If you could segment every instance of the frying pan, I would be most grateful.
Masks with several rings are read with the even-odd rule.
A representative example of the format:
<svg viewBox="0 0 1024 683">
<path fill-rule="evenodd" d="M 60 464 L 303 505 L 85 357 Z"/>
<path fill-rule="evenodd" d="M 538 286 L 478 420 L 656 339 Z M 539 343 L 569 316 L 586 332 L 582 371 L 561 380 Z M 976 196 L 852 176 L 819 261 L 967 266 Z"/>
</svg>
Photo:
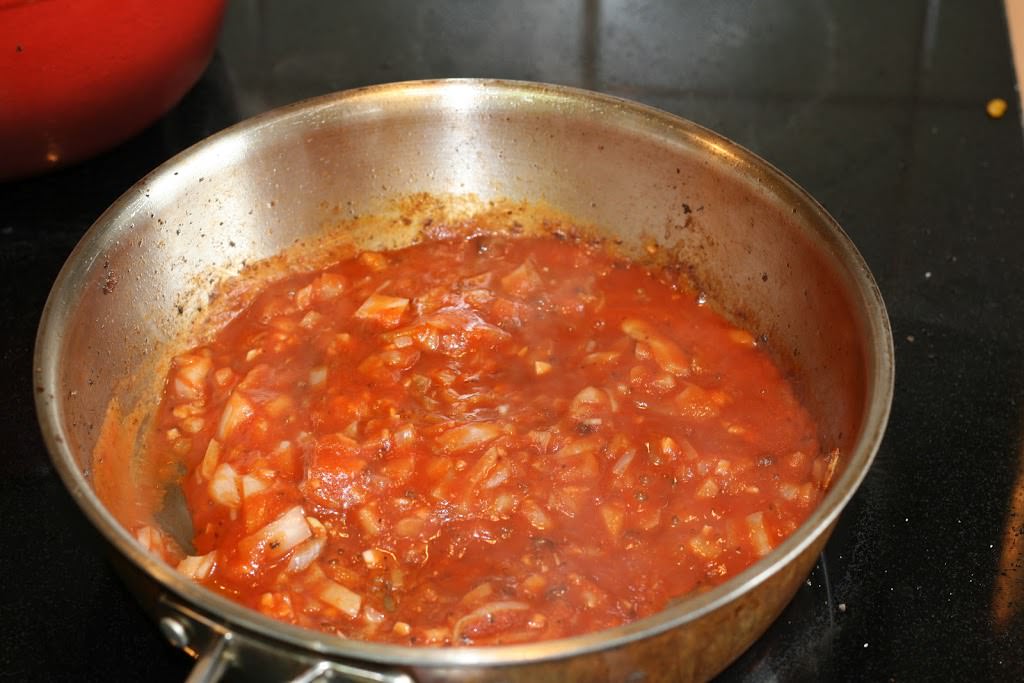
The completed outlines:
<svg viewBox="0 0 1024 683">
<path fill-rule="evenodd" d="M 706 680 L 724 668 L 768 627 L 807 576 L 839 515 L 865 475 L 883 436 L 892 397 L 894 374 L 892 337 L 883 302 L 868 268 L 847 236 L 819 204 L 771 165 L 713 132 L 658 110 L 604 95 L 544 84 L 475 80 L 386 84 L 308 100 L 243 122 L 192 147 L 142 179 L 103 214 L 75 248 L 53 286 L 40 325 L 35 354 L 38 416 L 52 459 L 77 504 L 108 541 L 115 566 L 172 643 L 199 658 L 193 680 L 213 680 L 230 670 L 242 670 L 248 678 L 379 681 Z M 522 202 L 553 207 L 609 237 L 638 260 L 654 245 L 662 256 L 684 264 L 694 284 L 728 315 L 765 342 L 819 426 L 823 448 L 839 448 L 842 457 L 832 485 L 809 519 L 778 547 L 745 571 L 707 592 L 679 599 L 655 615 L 613 629 L 549 642 L 495 647 L 430 649 L 351 641 L 273 621 L 196 585 L 146 552 L 118 522 L 117 495 L 105 506 L 97 494 L 94 454 L 113 416 L 122 436 L 117 478 L 127 492 L 149 490 L 138 450 L 174 349 L 182 347 L 218 307 L 212 292 L 286 248 L 344 237 L 363 247 L 378 248 L 410 243 L 416 231 L 353 230 L 357 216 L 397 216 L 415 194 L 431 212 L 448 200 L 467 209 Z"/>
</svg>

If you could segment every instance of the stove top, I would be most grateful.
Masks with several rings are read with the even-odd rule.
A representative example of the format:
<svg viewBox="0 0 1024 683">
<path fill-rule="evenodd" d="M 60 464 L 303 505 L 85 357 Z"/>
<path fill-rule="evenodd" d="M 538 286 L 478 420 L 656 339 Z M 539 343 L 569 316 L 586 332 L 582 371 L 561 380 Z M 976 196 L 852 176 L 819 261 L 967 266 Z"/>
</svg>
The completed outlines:
<svg viewBox="0 0 1024 683">
<path fill-rule="evenodd" d="M 168 645 L 113 573 L 99 538 L 71 501 L 50 465 L 35 424 L 31 393 L 31 356 L 36 325 L 50 285 L 73 246 L 104 208 L 138 179 L 175 153 L 240 119 L 307 96 L 379 82 L 454 76 L 496 77 L 546 81 L 595 89 L 659 106 L 718 131 L 767 158 L 820 200 L 852 237 L 875 274 L 888 306 L 896 339 L 897 383 L 890 428 L 874 465 L 806 583 L 772 628 L 721 676 L 723 681 L 982 679 L 1024 679 L 1024 266 L 1024 144 L 1002 4 L 993 0 L 968 3 L 752 0 L 727 4 L 646 0 L 560 0 L 542 3 L 255 1 L 231 3 L 217 54 L 202 80 L 177 107 L 141 135 L 98 158 L 46 176 L 0 185 L 0 347 L 8 390 L 0 394 L 0 494 L 1 676 L 15 680 L 183 680 L 191 661 Z M 986 117 L 985 102 L 997 96 L 1011 103 L 1001 120 Z"/>
</svg>

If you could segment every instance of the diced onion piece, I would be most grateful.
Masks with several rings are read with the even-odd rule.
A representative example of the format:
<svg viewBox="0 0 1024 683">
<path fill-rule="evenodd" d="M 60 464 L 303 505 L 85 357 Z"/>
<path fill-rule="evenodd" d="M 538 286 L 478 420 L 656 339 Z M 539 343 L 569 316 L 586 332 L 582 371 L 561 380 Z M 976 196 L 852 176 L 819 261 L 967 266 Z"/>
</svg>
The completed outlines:
<svg viewBox="0 0 1024 683">
<path fill-rule="evenodd" d="M 707 535 L 702 533 L 692 538 L 688 543 L 688 547 L 696 554 L 706 560 L 714 560 L 720 555 L 723 549 L 721 545 Z"/>
<path fill-rule="evenodd" d="M 540 430 L 532 430 L 527 435 L 530 441 L 539 448 L 542 453 L 547 451 L 549 445 L 552 439 L 552 434 L 550 431 Z"/>
<path fill-rule="evenodd" d="M 234 376 L 234 373 L 230 367 L 223 367 L 214 372 L 214 379 L 218 386 L 223 387 L 227 386 Z"/>
<path fill-rule="evenodd" d="M 561 459 L 567 459 L 595 452 L 603 447 L 605 443 L 604 437 L 597 435 L 590 436 L 576 439 L 566 444 L 556 451 L 556 455 Z"/>
<path fill-rule="evenodd" d="M 699 498 L 713 498 L 717 496 L 719 492 L 719 487 L 717 483 L 713 478 L 708 477 L 698 489 L 695 495 Z"/>
<path fill-rule="evenodd" d="M 298 573 L 303 571 L 311 565 L 321 554 L 326 544 L 326 537 L 311 537 L 297 546 L 289 559 L 287 567 L 287 571 L 294 573 Z"/>
<path fill-rule="evenodd" d="M 259 603 L 258 607 L 260 611 L 267 615 L 280 620 L 291 621 L 295 619 L 295 613 L 290 594 L 288 593 L 267 592 L 260 595 Z"/>
<path fill-rule="evenodd" d="M 492 489 L 504 483 L 510 479 L 511 475 L 511 469 L 506 460 L 501 460 L 494 468 L 490 475 L 482 484 L 482 489 Z"/>
<path fill-rule="evenodd" d="M 312 285 L 317 301 L 325 301 L 335 298 L 344 292 L 347 286 L 347 282 L 344 276 L 335 273 L 325 272 L 312 283 Z"/>
<path fill-rule="evenodd" d="M 486 478 L 496 466 L 502 457 L 497 448 L 491 447 L 480 457 L 466 473 L 465 477 L 469 484 L 466 491 L 471 494 L 478 484 Z"/>
<path fill-rule="evenodd" d="M 400 322 L 402 316 L 409 304 L 409 299 L 384 295 L 375 293 L 368 297 L 354 314 L 356 318 L 374 321 L 389 329 L 397 326 Z"/>
<path fill-rule="evenodd" d="M 619 505 L 611 504 L 601 505 L 600 512 L 603 520 L 608 531 L 612 538 L 617 539 L 622 535 L 625 518 L 624 510 Z"/>
<path fill-rule="evenodd" d="M 763 517 L 763 512 L 757 512 L 747 516 L 746 520 L 750 531 L 749 538 L 754 551 L 760 556 L 765 555 L 771 551 L 773 547 L 764 524 Z"/>
<path fill-rule="evenodd" d="M 585 366 L 596 365 L 602 365 L 613 362 L 619 358 L 621 353 L 617 351 L 605 351 L 601 352 L 591 352 L 582 359 L 582 364 Z"/>
<path fill-rule="evenodd" d="M 452 631 L 452 641 L 458 643 L 465 637 L 472 638 L 472 631 L 481 630 L 489 631 L 488 627 L 500 626 L 508 617 L 510 613 L 518 612 L 529 609 L 529 605 L 523 602 L 515 601 L 498 601 L 485 604 L 459 619 L 455 624 Z"/>
<path fill-rule="evenodd" d="M 393 628 L 393 632 L 397 635 L 403 636 L 407 636 L 411 632 L 411 628 L 408 623 L 399 621 L 394 624 Z"/>
<path fill-rule="evenodd" d="M 416 515 L 399 520 L 395 525 L 394 530 L 396 535 L 400 537 L 406 538 L 418 535 L 424 526 L 424 520 Z"/>
<path fill-rule="evenodd" d="M 203 458 L 197 471 L 202 478 L 208 480 L 212 478 L 219 462 L 220 448 L 220 444 L 216 440 L 211 439 L 208 445 Z"/>
<path fill-rule="evenodd" d="M 816 499 L 815 488 L 812 482 L 805 482 L 800 488 L 798 502 L 803 506 L 808 506 Z"/>
<path fill-rule="evenodd" d="M 239 489 L 239 477 L 235 469 L 229 463 L 221 463 L 215 470 L 208 486 L 208 492 L 213 500 L 229 508 L 238 508 L 241 502 L 241 497 Z"/>
<path fill-rule="evenodd" d="M 355 618 L 359 613 L 362 602 L 361 596 L 342 585 L 329 579 L 324 579 L 319 585 L 316 596 L 325 603 L 337 609 L 351 618 Z"/>
<path fill-rule="evenodd" d="M 416 427 L 412 424 L 406 424 L 396 430 L 395 431 L 392 436 L 392 440 L 395 447 L 403 447 L 411 445 L 416 441 Z"/>
<path fill-rule="evenodd" d="M 241 486 L 243 498 L 248 498 L 266 489 L 269 483 L 262 479 L 249 474 L 241 476 Z"/>
<path fill-rule="evenodd" d="M 360 508 L 357 512 L 357 517 L 364 532 L 369 536 L 376 536 L 380 534 L 381 530 L 379 522 L 379 512 L 374 504 Z"/>
<path fill-rule="evenodd" d="M 614 410 L 615 406 L 610 396 L 606 391 L 592 386 L 588 386 L 578 392 L 571 401 L 569 411 L 571 416 L 576 419 L 582 419 L 593 416 L 597 413 L 602 413 Z"/>
<path fill-rule="evenodd" d="M 319 388 L 325 384 L 327 377 L 327 367 L 320 365 L 322 366 L 317 366 L 311 369 L 309 375 L 309 383 L 312 388 Z"/>
<path fill-rule="evenodd" d="M 612 472 L 615 477 L 621 477 L 625 472 L 635 457 L 636 452 L 634 448 L 630 448 L 625 451 L 615 463 L 612 468 Z"/>
<path fill-rule="evenodd" d="M 675 375 L 687 375 L 690 371 L 690 360 L 682 350 L 673 342 L 656 331 L 654 327 L 644 321 L 636 319 L 625 319 L 621 325 L 622 331 L 635 340 L 647 344 L 656 363 L 665 370 Z"/>
<path fill-rule="evenodd" d="M 362 552 L 362 557 L 366 565 L 371 568 L 376 568 L 382 566 L 384 562 L 384 554 L 380 551 L 376 549 L 368 549 Z"/>
<path fill-rule="evenodd" d="M 675 403 L 677 410 L 684 416 L 697 419 L 705 419 L 717 416 L 719 412 L 718 406 L 710 392 L 694 384 L 688 384 L 685 389 L 676 396 Z"/>
<path fill-rule="evenodd" d="M 177 570 L 195 580 L 202 580 L 208 577 L 212 571 L 215 565 L 216 555 L 216 550 L 207 554 L 199 556 L 186 556 L 177 566 Z"/>
<path fill-rule="evenodd" d="M 235 391 L 226 401 L 218 427 L 217 438 L 223 442 L 227 438 L 241 425 L 251 418 L 254 414 L 254 409 L 250 402 Z"/>
<path fill-rule="evenodd" d="M 494 588 L 490 582 L 485 581 L 468 592 L 461 598 L 460 602 L 464 604 L 469 604 L 482 601 L 490 596 L 494 593 Z"/>
<path fill-rule="evenodd" d="M 532 499 L 526 499 L 521 506 L 521 511 L 531 525 L 536 529 L 542 531 L 549 530 L 553 525 L 550 517 L 537 502 Z"/>
<path fill-rule="evenodd" d="M 316 311 L 310 311 L 299 321 L 299 326 L 306 330 L 310 330 L 314 329 L 324 316 Z"/>
<path fill-rule="evenodd" d="M 367 251 L 360 254 L 359 261 L 364 265 L 375 272 L 379 272 L 385 270 L 389 264 L 387 257 L 383 253 L 372 251 Z"/>
<path fill-rule="evenodd" d="M 503 290 L 515 296 L 521 298 L 538 291 L 544 287 L 544 282 L 529 259 L 500 279 Z"/>
<path fill-rule="evenodd" d="M 551 372 L 552 368 L 551 364 L 547 362 L 538 360 L 534 362 L 534 368 L 536 376 L 542 376 L 547 374 Z"/>
<path fill-rule="evenodd" d="M 208 357 L 197 354 L 186 354 L 175 358 L 175 364 L 179 366 L 175 376 L 174 384 L 176 393 L 180 398 L 188 400 L 197 400 L 203 398 L 205 394 L 205 383 L 207 375 L 212 368 L 212 361 Z"/>
<path fill-rule="evenodd" d="M 450 429 L 439 436 L 436 441 L 447 451 L 462 451 L 488 443 L 502 434 L 501 426 L 494 422 L 471 422 Z"/>
<path fill-rule="evenodd" d="M 267 558 L 276 559 L 282 557 L 305 540 L 311 537 L 312 533 L 301 506 L 295 506 L 266 526 L 245 539 L 265 543 Z"/>
<path fill-rule="evenodd" d="M 135 531 L 135 537 L 141 545 L 167 563 L 172 565 L 178 562 L 184 554 L 174 541 L 158 528 L 148 525 L 144 525 Z"/>
<path fill-rule="evenodd" d="M 381 624 L 386 618 L 385 614 L 367 605 L 363 609 L 363 616 L 364 620 L 371 624 Z"/>
</svg>

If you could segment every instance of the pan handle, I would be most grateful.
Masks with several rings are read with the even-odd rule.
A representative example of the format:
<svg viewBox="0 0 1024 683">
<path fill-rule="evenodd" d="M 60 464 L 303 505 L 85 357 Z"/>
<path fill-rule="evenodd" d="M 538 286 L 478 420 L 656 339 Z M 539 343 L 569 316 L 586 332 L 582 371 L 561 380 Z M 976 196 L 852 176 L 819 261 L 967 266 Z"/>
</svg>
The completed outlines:
<svg viewBox="0 0 1024 683">
<path fill-rule="evenodd" d="M 353 663 L 325 660 L 317 656 L 281 647 L 266 639 L 235 632 L 190 609 L 183 606 L 165 596 L 161 601 L 171 612 L 159 620 L 160 628 L 172 645 L 196 656 L 196 663 L 185 683 L 218 683 L 230 669 L 237 669 L 248 680 L 286 680 L 292 683 L 325 683 L 329 681 L 344 681 L 352 683 L 416 683 L 414 678 L 405 672 L 392 669 L 376 669 Z"/>
<path fill-rule="evenodd" d="M 231 638 L 230 632 L 215 639 L 211 647 L 199 654 L 195 665 L 184 683 L 217 683 L 228 669 L 231 663 L 228 648 Z"/>
</svg>

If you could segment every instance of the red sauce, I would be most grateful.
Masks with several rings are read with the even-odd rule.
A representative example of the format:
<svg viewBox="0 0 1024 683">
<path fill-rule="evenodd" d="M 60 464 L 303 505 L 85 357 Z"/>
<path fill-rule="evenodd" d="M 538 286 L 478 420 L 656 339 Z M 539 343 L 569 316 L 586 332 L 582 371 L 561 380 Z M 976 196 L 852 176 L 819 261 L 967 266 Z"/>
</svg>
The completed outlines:
<svg viewBox="0 0 1024 683">
<path fill-rule="evenodd" d="M 701 303 L 690 288 L 671 273 L 651 271 L 575 240 L 480 236 L 426 242 L 398 251 L 368 254 L 271 285 L 209 344 L 174 359 L 151 448 L 158 458 L 183 460 L 188 469 L 182 485 L 193 518 L 195 555 L 182 560 L 153 528 L 139 531 L 146 542 L 204 585 L 280 620 L 349 637 L 416 645 L 500 644 L 563 637 L 618 625 L 659 611 L 674 597 L 716 585 L 766 554 L 798 526 L 821 497 L 831 460 L 820 452 L 815 427 L 782 376 L 753 338 Z"/>
</svg>

